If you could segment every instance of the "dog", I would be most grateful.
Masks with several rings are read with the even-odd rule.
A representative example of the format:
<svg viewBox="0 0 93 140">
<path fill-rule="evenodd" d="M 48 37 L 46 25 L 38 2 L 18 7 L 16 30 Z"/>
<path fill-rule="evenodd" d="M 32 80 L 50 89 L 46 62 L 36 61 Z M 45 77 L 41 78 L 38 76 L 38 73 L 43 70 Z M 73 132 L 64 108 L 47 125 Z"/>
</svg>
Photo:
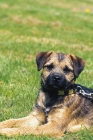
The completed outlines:
<svg viewBox="0 0 93 140">
<path fill-rule="evenodd" d="M 41 87 L 39 91 L 33 111 L 27 116 L 23 118 L 15 119 L 11 119 L 1 122 L 0 123 L 0 134 L 3 135 L 9 136 L 26 135 L 46 135 L 59 138 L 63 136 L 66 132 L 75 132 L 85 128 L 89 128 L 92 127 L 93 123 L 93 102 L 89 99 L 79 94 L 80 92 L 78 91 L 84 91 L 82 90 L 77 91 L 79 90 L 75 87 L 75 82 L 79 75 L 83 70 L 85 65 L 85 61 L 79 57 L 76 56 L 72 54 L 54 53 L 56 52 L 49 51 L 51 52 L 41 52 L 37 54 L 36 59 L 37 67 L 39 72 L 42 68 L 41 79 Z M 89 91 L 93 92 L 93 90 L 89 89 L 88 91 Z M 81 88 L 83 87 L 81 86 L 77 86 Z"/>
</svg>

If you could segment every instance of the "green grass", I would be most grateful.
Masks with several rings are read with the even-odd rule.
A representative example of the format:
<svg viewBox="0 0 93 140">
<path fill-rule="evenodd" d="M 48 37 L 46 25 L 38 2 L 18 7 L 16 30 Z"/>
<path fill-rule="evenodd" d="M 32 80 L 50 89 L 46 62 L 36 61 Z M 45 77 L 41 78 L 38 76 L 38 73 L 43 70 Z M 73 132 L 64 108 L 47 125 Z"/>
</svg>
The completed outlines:
<svg viewBox="0 0 93 140">
<path fill-rule="evenodd" d="M 53 50 L 57 52 L 72 53 L 83 58 L 86 62 L 86 66 L 85 69 L 77 80 L 76 82 L 84 85 L 88 87 L 93 87 L 93 27 L 93 0 L 84 0 L 80 1 L 76 0 L 41 0 L 43 1 L 37 0 L 15 0 L 17 1 L 9 0 L 0 0 L 0 121 L 11 118 L 17 118 L 25 116 L 29 114 L 33 107 L 40 85 L 40 72 L 37 72 L 37 69 L 35 61 L 35 56 L 38 52 L 43 51 L 48 51 Z M 93 133 L 88 130 L 84 130 L 86 131 L 81 131 L 77 133 L 69 133 L 62 138 L 62 140 L 93 140 Z M 40 136 L 42 137 L 28 136 L 23 136 L 12 138 L 8 138 L 0 135 L 0 140 L 29 140 L 33 139 L 34 140 L 54 140 L 56 139 Z M 90 9 L 90 13 L 86 12 L 86 9 Z"/>
</svg>

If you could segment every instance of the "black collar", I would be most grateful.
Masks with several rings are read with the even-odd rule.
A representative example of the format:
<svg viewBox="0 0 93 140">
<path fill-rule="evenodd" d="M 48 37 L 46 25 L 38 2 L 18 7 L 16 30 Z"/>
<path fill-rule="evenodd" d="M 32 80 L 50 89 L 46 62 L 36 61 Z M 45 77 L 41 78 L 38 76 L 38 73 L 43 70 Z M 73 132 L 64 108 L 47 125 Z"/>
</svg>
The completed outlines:
<svg viewBox="0 0 93 140">
<path fill-rule="evenodd" d="M 59 96 L 65 96 L 70 95 L 75 93 L 74 90 L 75 89 L 67 89 L 65 90 L 59 90 L 58 93 Z"/>
</svg>

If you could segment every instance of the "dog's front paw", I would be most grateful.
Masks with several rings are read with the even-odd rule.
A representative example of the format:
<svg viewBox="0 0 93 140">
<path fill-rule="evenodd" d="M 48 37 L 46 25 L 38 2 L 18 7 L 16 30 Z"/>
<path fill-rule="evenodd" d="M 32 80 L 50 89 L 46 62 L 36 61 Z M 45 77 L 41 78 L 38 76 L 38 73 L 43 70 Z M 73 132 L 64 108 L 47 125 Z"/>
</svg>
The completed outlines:
<svg viewBox="0 0 93 140">
<path fill-rule="evenodd" d="M 2 128 L 4 129 L 0 129 L 0 135 L 4 135 L 8 137 L 14 136 L 18 135 L 17 128 Z"/>
<path fill-rule="evenodd" d="M 35 132 L 36 127 L 21 127 L 19 128 L 6 128 L 0 129 L 0 134 L 3 135 L 8 136 L 6 137 L 11 137 L 21 135 L 34 134 L 34 130 Z"/>
</svg>

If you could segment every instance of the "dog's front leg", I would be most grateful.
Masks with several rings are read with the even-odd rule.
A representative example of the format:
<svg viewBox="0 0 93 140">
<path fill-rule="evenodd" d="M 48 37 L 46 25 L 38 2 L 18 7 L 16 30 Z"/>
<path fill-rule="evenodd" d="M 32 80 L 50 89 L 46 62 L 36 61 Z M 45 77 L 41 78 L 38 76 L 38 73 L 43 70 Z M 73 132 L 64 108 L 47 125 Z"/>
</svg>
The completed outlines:
<svg viewBox="0 0 93 140">
<path fill-rule="evenodd" d="M 14 128 L 19 127 L 32 126 L 32 127 L 37 126 L 40 124 L 44 123 L 45 121 L 45 116 L 43 112 L 39 112 L 41 111 L 35 109 L 29 116 L 23 118 L 15 119 L 11 119 L 1 122 L 0 123 L 0 129 L 5 128 Z"/>
<path fill-rule="evenodd" d="M 55 137 L 59 137 L 63 135 L 66 130 L 68 124 L 70 120 L 69 119 L 71 118 L 68 118 L 70 112 L 67 110 L 63 108 L 63 110 L 59 108 L 59 109 L 51 111 L 50 112 L 47 119 L 47 123 L 46 124 L 42 124 L 38 126 L 32 127 L 30 124 L 29 126 L 27 125 L 22 126 L 18 128 L 8 128 L 0 129 L 0 134 L 3 135 L 10 136 L 25 135 L 32 135 L 30 134 L 37 135 L 47 135 Z"/>
<path fill-rule="evenodd" d="M 12 128 L 5 128 L 0 130 L 0 134 L 3 135 L 5 135 L 9 137 L 11 136 L 26 135 L 32 135 L 30 134 L 37 135 L 46 135 L 54 137 L 59 137 L 63 135 L 63 133 L 61 129 L 59 128 L 55 122 L 50 122 L 48 123 L 40 126 L 34 127 L 28 127 L 24 126 L 26 127 Z"/>
</svg>

